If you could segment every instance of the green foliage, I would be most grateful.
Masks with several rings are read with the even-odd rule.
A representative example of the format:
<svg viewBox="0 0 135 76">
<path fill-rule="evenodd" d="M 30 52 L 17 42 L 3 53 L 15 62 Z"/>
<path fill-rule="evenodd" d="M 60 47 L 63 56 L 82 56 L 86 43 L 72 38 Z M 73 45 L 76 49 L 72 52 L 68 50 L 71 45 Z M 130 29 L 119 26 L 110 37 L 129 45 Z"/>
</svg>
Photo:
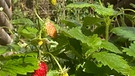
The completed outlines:
<svg viewBox="0 0 135 76">
<path fill-rule="evenodd" d="M 7 47 L 5 46 L 0 46 L 0 54 L 2 54 L 6 52 L 7 51 Z"/>
<path fill-rule="evenodd" d="M 94 35 L 90 37 L 85 36 L 85 35 L 81 32 L 80 27 L 75 27 L 77 28 L 73 28 L 69 30 L 63 30 L 64 33 L 69 37 L 74 38 L 81 41 L 83 43 L 85 43 L 89 46 L 94 47 L 95 46 L 99 46 L 101 43 L 101 39 L 96 36 L 98 35 Z"/>
<path fill-rule="evenodd" d="M 112 43 L 107 41 L 103 41 L 101 47 L 112 52 L 121 54 L 122 52 Z"/>
<path fill-rule="evenodd" d="M 18 25 L 23 25 L 24 26 L 25 25 L 30 26 L 35 24 L 29 19 L 27 18 L 20 18 L 18 19 L 12 20 L 12 24 L 16 25 L 20 24 Z"/>
<path fill-rule="evenodd" d="M 47 74 L 47 76 L 59 76 L 58 73 L 58 71 L 56 70 L 50 70 Z"/>
<path fill-rule="evenodd" d="M 134 36 L 135 30 L 135 28 L 133 27 L 115 27 L 117 28 L 113 28 L 112 31 L 113 33 L 124 38 L 131 40 L 135 40 L 135 34 Z"/>
<path fill-rule="evenodd" d="M 15 25 L 15 37 L 14 41 L 11 45 L 5 46 L 0 46 L 0 75 L 5 76 L 9 75 L 10 76 L 18 76 L 22 75 L 27 76 L 34 72 L 34 70 L 38 69 L 38 61 L 44 61 L 48 64 L 49 70 L 47 76 L 60 76 L 60 74 L 67 73 L 71 76 L 107 76 L 114 75 L 119 76 L 123 75 L 130 76 L 135 76 L 134 68 L 135 69 L 134 59 L 135 55 L 134 52 L 135 46 L 135 42 L 131 43 L 123 40 L 123 44 L 117 36 L 128 39 L 134 42 L 135 38 L 134 31 L 134 27 L 118 27 L 115 25 L 115 28 L 113 27 L 115 19 L 118 13 L 121 13 L 121 11 L 116 12 L 113 8 L 113 5 L 104 6 L 100 3 L 96 2 L 91 3 L 80 2 L 72 0 L 66 0 L 58 1 L 57 4 L 46 9 L 51 9 L 55 16 L 52 17 L 52 13 L 48 12 L 46 13 L 51 17 L 44 20 L 36 18 L 40 16 L 45 17 L 41 11 L 38 5 L 38 0 L 37 1 L 34 7 L 37 12 L 32 12 L 33 16 L 26 14 L 26 10 L 22 12 L 18 6 L 14 11 L 15 15 L 13 18 L 12 24 Z M 50 20 L 54 25 L 57 31 L 57 37 L 53 38 L 49 37 L 46 32 L 45 27 L 46 20 Z M 125 14 L 132 19 L 132 15 Z M 66 65 L 69 69 L 63 69 Z M 17 0 L 13 0 L 14 3 L 17 3 Z M 113 36 L 111 33 L 111 32 L 117 35 Z M 54 22 L 49 19 L 51 19 L 57 22 Z M 21 7 L 23 8 L 22 10 L 26 9 Z M 129 46 L 129 48 L 126 47 Z M 57 24 L 54 23 L 59 23 Z"/>
<path fill-rule="evenodd" d="M 134 51 L 135 47 L 135 42 L 131 43 L 132 44 L 128 47 L 130 48 L 124 48 L 123 51 L 124 52 L 128 55 L 131 56 L 135 57 L 135 49 Z"/>
<path fill-rule="evenodd" d="M 92 4 L 81 2 L 77 2 L 79 3 L 73 3 L 66 6 L 68 8 L 79 8 L 90 7 L 91 5 Z"/>
<path fill-rule="evenodd" d="M 13 76 L 17 76 L 17 74 L 27 75 L 28 72 L 32 72 L 39 67 L 38 66 L 37 54 L 33 53 L 28 53 L 30 54 L 25 54 L 27 55 L 23 54 L 17 55 L 10 57 L 12 58 L 8 60 L 4 60 L 2 64 L 1 62 L 1 67 L 0 74 L 3 76 L 8 76 L 6 75 Z"/>
<path fill-rule="evenodd" d="M 83 21 L 83 25 L 85 26 L 89 26 L 87 25 L 92 26 L 93 24 L 97 24 L 104 21 L 102 20 L 104 19 L 96 17 L 86 16 Z"/>
<path fill-rule="evenodd" d="M 120 56 L 112 53 L 102 52 L 98 52 L 100 53 L 95 53 L 91 56 L 94 58 L 99 62 L 100 62 L 104 65 L 106 65 L 110 67 L 112 69 L 114 69 L 118 72 L 120 72 L 124 75 L 128 75 L 132 74 L 130 73 L 132 70 L 128 64 L 127 65 L 127 61 L 126 61 Z"/>
<path fill-rule="evenodd" d="M 96 12 L 100 15 L 106 16 L 110 16 L 115 15 L 116 12 L 114 10 L 112 5 L 109 5 L 108 8 L 104 7 L 104 6 L 96 4 L 92 4 L 80 2 L 79 3 L 75 3 L 67 5 L 68 8 L 81 8 L 90 7 L 94 9 L 95 11 Z"/>
<path fill-rule="evenodd" d="M 36 37 L 36 35 L 38 31 L 37 29 L 33 27 L 27 27 L 29 26 L 25 27 L 19 27 L 18 30 L 18 34 L 19 34 L 26 38 L 32 38 Z"/>
</svg>

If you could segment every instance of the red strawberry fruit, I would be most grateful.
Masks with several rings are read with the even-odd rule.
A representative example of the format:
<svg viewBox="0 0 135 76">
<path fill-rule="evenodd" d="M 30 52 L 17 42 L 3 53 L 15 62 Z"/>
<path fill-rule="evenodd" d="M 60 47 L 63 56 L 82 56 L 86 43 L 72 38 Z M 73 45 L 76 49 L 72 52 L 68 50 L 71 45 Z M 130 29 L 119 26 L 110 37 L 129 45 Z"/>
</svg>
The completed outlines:
<svg viewBox="0 0 135 76">
<path fill-rule="evenodd" d="M 39 69 L 35 70 L 32 76 L 46 76 L 48 69 L 48 68 L 45 62 L 40 62 L 39 65 Z"/>
</svg>

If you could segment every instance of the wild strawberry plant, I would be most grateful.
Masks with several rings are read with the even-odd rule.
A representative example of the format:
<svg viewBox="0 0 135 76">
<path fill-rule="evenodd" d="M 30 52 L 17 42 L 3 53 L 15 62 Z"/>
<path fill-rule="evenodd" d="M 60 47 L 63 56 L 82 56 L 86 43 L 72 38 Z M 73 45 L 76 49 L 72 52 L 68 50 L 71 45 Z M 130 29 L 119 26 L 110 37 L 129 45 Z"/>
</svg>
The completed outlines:
<svg viewBox="0 0 135 76">
<path fill-rule="evenodd" d="M 0 46 L 0 65 L 1 69 L 0 71 L 0 75 L 5 76 L 23 76 L 21 75 L 30 76 L 84 76 L 82 75 L 89 76 L 106 76 L 115 75 L 119 76 L 123 75 L 128 76 L 134 76 L 135 74 L 134 70 L 135 68 L 134 60 L 135 54 L 134 56 L 135 35 L 134 37 L 135 28 L 133 27 L 114 27 L 113 24 L 116 17 L 121 15 L 123 11 L 116 11 L 114 10 L 112 5 L 107 6 L 109 7 L 104 7 L 104 6 L 101 2 L 93 4 L 92 4 L 80 2 L 78 3 L 70 4 L 66 6 L 67 10 L 77 9 L 90 8 L 92 9 L 94 13 L 84 17 L 81 21 L 77 23 L 72 21 L 64 20 L 63 19 L 63 24 L 59 25 L 56 24 L 48 18 L 46 18 L 46 20 L 41 19 L 35 8 L 35 14 L 38 18 L 35 23 L 29 19 L 27 18 L 22 18 L 16 19 L 12 21 L 16 28 L 14 31 L 15 33 L 15 37 L 16 37 L 14 41 L 15 42 L 10 45 L 6 46 Z"/>
</svg>

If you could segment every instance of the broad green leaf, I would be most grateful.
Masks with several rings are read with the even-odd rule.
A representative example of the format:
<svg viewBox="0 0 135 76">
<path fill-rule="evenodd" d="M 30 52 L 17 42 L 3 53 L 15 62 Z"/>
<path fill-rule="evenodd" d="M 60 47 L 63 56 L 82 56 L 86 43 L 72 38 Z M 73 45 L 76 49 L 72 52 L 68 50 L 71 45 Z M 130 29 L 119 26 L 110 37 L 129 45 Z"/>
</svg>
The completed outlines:
<svg viewBox="0 0 135 76">
<path fill-rule="evenodd" d="M 117 53 L 123 53 L 112 43 L 107 41 L 103 41 L 101 45 L 101 47 L 112 52 Z"/>
<path fill-rule="evenodd" d="M 12 20 L 12 24 L 17 25 L 23 25 L 24 26 L 25 25 L 30 26 L 35 24 L 29 19 L 27 18 L 20 18 L 18 19 Z"/>
<path fill-rule="evenodd" d="M 124 75 L 130 75 L 130 74 L 132 70 L 128 64 L 127 65 L 127 61 L 126 61 L 120 56 L 113 53 L 101 52 L 97 52 L 99 53 L 95 53 L 91 56 L 94 58 L 99 62 L 100 62 L 104 65 L 106 65 L 110 67 L 110 68 L 115 70 L 119 73 L 122 73 Z"/>
<path fill-rule="evenodd" d="M 112 70 L 107 66 L 98 66 L 102 64 L 96 64 L 95 62 L 88 60 L 82 64 L 83 71 L 87 73 L 91 73 L 95 75 L 93 76 L 106 76 L 106 74 L 112 74 L 116 75 L 114 70 Z M 118 74 L 117 73 L 117 75 L 118 75 Z"/>
<path fill-rule="evenodd" d="M 28 27 L 25 28 L 21 27 L 18 29 L 18 33 L 24 37 L 27 38 L 32 38 L 36 37 L 36 35 L 38 31 L 36 28 Z"/>
<path fill-rule="evenodd" d="M 107 9 L 106 7 L 99 5 L 93 4 L 92 8 L 94 8 L 96 12 L 100 15 L 106 16 L 110 16 L 115 15 L 116 11 L 115 12 L 112 5 L 107 6 L 109 7 Z"/>
<path fill-rule="evenodd" d="M 13 55 L 13 58 L 8 60 L 4 61 L 4 63 L 1 67 L 1 71 L 6 72 L 8 72 L 7 75 L 8 73 L 14 76 L 18 75 L 16 74 L 27 75 L 28 72 L 32 72 L 36 69 L 38 68 L 38 61 L 37 56 L 27 55 L 22 55 L 20 56 L 16 56 L 14 57 Z M 38 54 L 34 54 L 32 55 L 36 55 Z"/>
<path fill-rule="evenodd" d="M 114 28 L 110 31 L 117 35 L 130 40 L 135 40 L 135 28 L 133 27 L 118 27 Z"/>
<path fill-rule="evenodd" d="M 81 2 L 77 2 L 79 3 L 74 3 L 67 5 L 67 8 L 79 8 L 90 7 L 94 9 L 95 11 L 96 12 L 100 15 L 106 16 L 110 16 L 114 15 L 116 11 L 115 12 L 112 5 L 107 6 L 109 7 L 107 8 L 101 5 L 96 4 L 92 4 Z"/>
<path fill-rule="evenodd" d="M 95 47 L 101 45 L 102 42 L 100 38 L 98 37 L 96 36 L 98 35 L 89 36 L 91 37 L 86 36 L 81 32 L 80 27 L 77 27 L 73 28 L 69 30 L 62 30 L 66 36 L 67 35 L 69 37 L 74 38 L 82 42 L 83 43 L 85 43 L 92 47 Z"/>
<path fill-rule="evenodd" d="M 132 44 L 128 47 L 130 48 L 124 48 L 123 51 L 124 53 L 125 51 L 127 55 L 135 57 L 135 42 L 131 43 Z"/>
</svg>

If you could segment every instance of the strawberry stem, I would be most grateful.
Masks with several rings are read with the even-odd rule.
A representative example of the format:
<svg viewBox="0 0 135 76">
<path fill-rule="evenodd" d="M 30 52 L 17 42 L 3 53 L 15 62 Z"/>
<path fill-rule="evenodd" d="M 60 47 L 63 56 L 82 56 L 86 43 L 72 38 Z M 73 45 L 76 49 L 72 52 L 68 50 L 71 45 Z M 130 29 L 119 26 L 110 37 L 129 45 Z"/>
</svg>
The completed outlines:
<svg viewBox="0 0 135 76">
<path fill-rule="evenodd" d="M 57 59 L 50 53 L 49 52 L 45 52 L 48 54 L 54 59 L 60 70 L 62 73 L 63 70 Z"/>
</svg>

